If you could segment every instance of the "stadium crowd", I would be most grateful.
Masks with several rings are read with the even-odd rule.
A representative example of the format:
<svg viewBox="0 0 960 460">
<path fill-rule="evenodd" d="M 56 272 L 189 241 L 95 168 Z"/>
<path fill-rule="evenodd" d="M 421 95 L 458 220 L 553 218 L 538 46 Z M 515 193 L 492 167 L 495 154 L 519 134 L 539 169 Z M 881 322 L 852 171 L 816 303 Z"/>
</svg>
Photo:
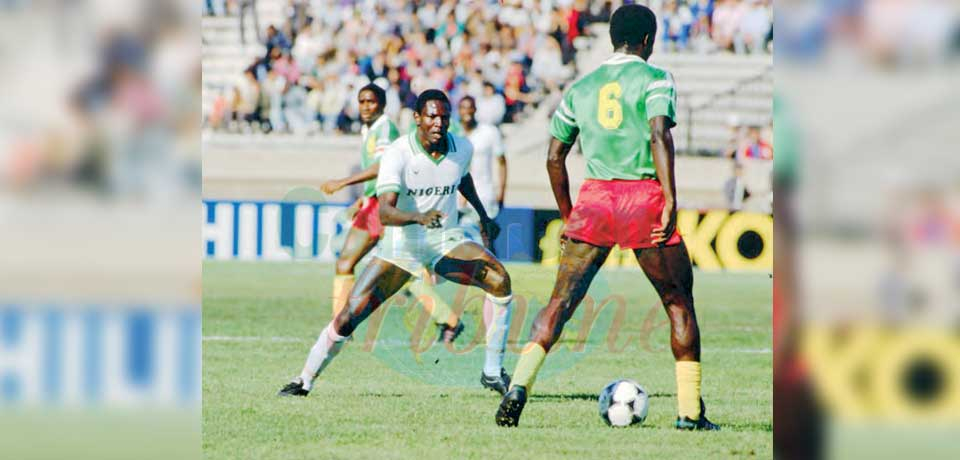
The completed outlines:
<svg viewBox="0 0 960 460">
<path fill-rule="evenodd" d="M 739 54 L 772 52 L 773 34 L 773 15 L 772 0 L 663 0 L 660 9 L 654 8 L 661 20 L 660 34 L 663 46 L 672 51 L 691 51 L 703 53 L 722 51 L 731 51 Z"/>
<path fill-rule="evenodd" d="M 477 99 L 477 120 L 497 125 L 517 121 L 525 112 L 559 91 L 577 75 L 575 56 L 591 23 L 608 21 L 613 2 L 507 0 L 503 2 L 458 2 L 454 0 L 407 2 L 395 0 L 373 2 L 289 0 L 283 24 L 269 25 L 258 39 L 267 50 L 247 67 L 234 84 L 223 89 L 214 102 L 206 123 L 216 129 L 236 120 L 255 124 L 264 130 L 302 132 L 356 132 L 359 128 L 357 103 L 350 95 L 371 80 L 388 89 L 387 115 L 401 121 L 401 110 L 411 108 L 418 92 L 431 87 L 444 89 L 455 102 L 468 93 Z M 766 52 L 772 40 L 772 12 L 769 0 L 655 0 L 654 9 L 661 11 L 661 46 L 676 51 L 709 52 L 724 50 L 735 52 Z M 254 26 L 258 24 L 253 0 L 205 0 L 206 15 L 240 15 L 242 31 L 245 17 L 252 14 Z"/>
<path fill-rule="evenodd" d="M 352 96 L 359 87 L 372 80 L 387 89 L 387 114 L 398 121 L 401 109 L 412 107 L 417 93 L 427 88 L 442 88 L 456 101 L 468 93 L 477 99 L 478 120 L 494 124 L 517 121 L 527 106 L 539 104 L 545 95 L 557 93 L 575 74 L 575 57 L 578 41 L 590 23 L 608 19 L 610 2 L 592 11 L 580 0 L 543 8 L 539 3 L 528 9 L 516 1 L 501 5 L 479 2 L 446 1 L 417 4 L 398 1 L 353 3 L 305 2 L 291 1 L 285 24 L 268 26 L 262 40 L 267 52 L 249 65 L 237 82 L 218 99 L 208 121 L 215 127 L 230 119 L 258 122 L 272 130 L 301 132 L 317 126 L 324 132 L 355 132 L 358 128 L 356 102 Z"/>
</svg>

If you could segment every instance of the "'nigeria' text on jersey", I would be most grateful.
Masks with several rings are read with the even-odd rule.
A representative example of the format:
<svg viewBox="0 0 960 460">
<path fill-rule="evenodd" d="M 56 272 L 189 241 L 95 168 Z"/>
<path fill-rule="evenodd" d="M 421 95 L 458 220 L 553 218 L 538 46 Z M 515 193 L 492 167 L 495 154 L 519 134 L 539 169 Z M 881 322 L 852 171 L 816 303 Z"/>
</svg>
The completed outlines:
<svg viewBox="0 0 960 460">
<path fill-rule="evenodd" d="M 606 180 L 620 179 L 634 180 L 657 177 L 651 151 L 649 120 L 661 115 L 671 119 L 670 126 L 674 125 L 676 105 L 676 89 L 671 73 L 647 63 L 640 57 L 621 53 L 615 54 L 595 70 L 574 83 L 566 92 L 551 121 L 550 134 L 563 143 L 572 143 L 579 133 L 581 150 L 587 161 L 587 178 Z"/>
<path fill-rule="evenodd" d="M 457 193 L 462 177 L 469 173 L 473 149 L 469 141 L 461 137 L 447 134 L 448 152 L 437 160 L 427 153 L 417 139 L 415 131 L 398 139 L 389 146 L 383 154 L 376 187 L 378 196 L 388 192 L 396 192 L 398 196 L 396 207 L 402 211 L 424 213 L 431 210 L 438 210 L 444 214 L 441 230 L 458 226 L 457 201 Z M 422 238 L 428 231 L 424 226 L 414 224 L 401 227 L 405 238 Z M 388 227 L 387 232 L 397 231 L 398 227 Z"/>
</svg>

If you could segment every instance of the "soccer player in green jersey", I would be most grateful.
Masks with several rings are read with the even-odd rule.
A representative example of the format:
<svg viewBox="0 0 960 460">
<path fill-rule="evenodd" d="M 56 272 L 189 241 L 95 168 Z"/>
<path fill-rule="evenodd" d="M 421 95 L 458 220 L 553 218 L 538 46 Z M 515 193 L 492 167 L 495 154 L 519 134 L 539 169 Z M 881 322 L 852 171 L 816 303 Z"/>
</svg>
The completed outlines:
<svg viewBox="0 0 960 460">
<path fill-rule="evenodd" d="M 559 270 L 550 302 L 537 315 L 515 371 L 509 392 L 503 397 L 495 418 L 497 425 L 516 427 L 539 368 L 567 322 L 585 295 L 591 282 L 614 245 L 631 249 L 660 298 L 671 323 L 671 348 L 676 361 L 678 412 L 676 429 L 714 430 L 719 428 L 707 420 L 701 397 L 700 336 L 693 303 L 691 262 L 681 236 L 676 230 L 676 205 L 673 140 L 669 129 L 675 126 L 675 84 L 669 72 L 646 63 L 652 52 L 657 29 L 655 13 L 641 5 L 627 5 L 618 9 L 611 18 L 610 33 L 615 54 L 598 68 L 570 86 L 551 120 L 547 167 L 553 191 L 565 226 Z M 574 207 L 571 202 L 565 159 L 578 135 L 587 166 L 587 176 Z"/>
<path fill-rule="evenodd" d="M 321 187 L 325 193 L 332 194 L 345 187 L 359 183 L 364 183 L 364 195 L 351 208 L 358 209 L 354 215 L 352 225 L 347 235 L 336 264 L 333 288 L 333 313 L 335 317 L 347 302 L 347 297 L 353 286 L 355 266 L 378 242 L 383 230 L 379 217 L 379 203 L 376 196 L 375 184 L 380 156 L 387 146 L 400 136 L 395 124 L 384 114 L 386 102 L 386 94 L 384 90 L 371 82 L 360 89 L 358 95 L 359 111 L 362 124 L 361 161 L 361 172 L 342 179 L 327 181 Z"/>
</svg>

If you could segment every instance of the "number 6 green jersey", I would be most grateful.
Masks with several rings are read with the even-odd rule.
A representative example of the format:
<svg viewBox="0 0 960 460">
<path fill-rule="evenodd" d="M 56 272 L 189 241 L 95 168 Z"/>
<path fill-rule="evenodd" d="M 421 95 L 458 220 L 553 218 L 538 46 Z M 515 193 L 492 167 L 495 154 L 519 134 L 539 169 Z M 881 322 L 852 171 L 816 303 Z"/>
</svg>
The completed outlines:
<svg viewBox="0 0 960 460">
<path fill-rule="evenodd" d="M 595 70 L 574 83 L 566 92 L 551 121 L 549 134 L 567 144 L 573 143 L 579 133 L 581 150 L 587 161 L 587 178 L 607 180 L 619 179 L 632 180 L 656 177 L 650 144 L 649 120 L 657 116 L 667 116 L 670 120 L 670 127 L 674 126 L 676 99 L 674 80 L 669 72 L 648 64 L 641 57 L 620 53 L 615 54 Z"/>
</svg>

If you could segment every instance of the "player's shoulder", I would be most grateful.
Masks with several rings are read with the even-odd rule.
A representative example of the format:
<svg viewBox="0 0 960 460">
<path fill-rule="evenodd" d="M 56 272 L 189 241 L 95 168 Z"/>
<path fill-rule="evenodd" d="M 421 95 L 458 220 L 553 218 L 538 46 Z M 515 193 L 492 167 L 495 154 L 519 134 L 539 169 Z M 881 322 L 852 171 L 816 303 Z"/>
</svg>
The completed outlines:
<svg viewBox="0 0 960 460">
<path fill-rule="evenodd" d="M 673 76 L 671 72 L 663 68 L 653 64 L 647 63 L 643 63 L 645 70 L 645 75 L 649 77 L 650 80 L 673 80 Z"/>
<path fill-rule="evenodd" d="M 412 150 L 410 146 L 409 135 L 401 135 L 390 142 L 386 147 L 383 155 L 395 155 L 403 157 L 409 156 L 412 152 Z"/>
<path fill-rule="evenodd" d="M 382 129 L 387 132 L 397 135 L 399 131 L 395 122 L 391 118 L 386 118 L 383 125 Z"/>
<path fill-rule="evenodd" d="M 450 149 L 450 153 L 469 156 L 472 155 L 474 149 L 473 145 L 467 137 L 460 136 L 452 133 L 448 133 L 451 141 Z"/>
<path fill-rule="evenodd" d="M 383 114 L 380 119 L 376 121 L 375 131 L 379 134 L 384 136 L 389 135 L 397 136 L 398 130 L 393 120 L 389 118 L 386 114 Z"/>
</svg>

